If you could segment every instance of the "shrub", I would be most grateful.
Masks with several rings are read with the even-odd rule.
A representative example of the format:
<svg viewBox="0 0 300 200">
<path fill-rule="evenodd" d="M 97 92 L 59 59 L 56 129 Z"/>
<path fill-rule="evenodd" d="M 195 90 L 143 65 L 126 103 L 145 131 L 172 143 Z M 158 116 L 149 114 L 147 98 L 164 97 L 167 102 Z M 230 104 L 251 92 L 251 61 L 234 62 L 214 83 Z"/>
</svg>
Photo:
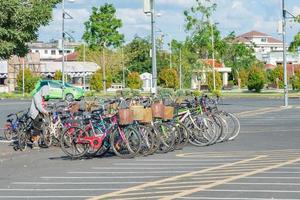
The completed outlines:
<svg viewBox="0 0 300 200">
<path fill-rule="evenodd" d="M 98 92 L 102 90 L 103 90 L 103 80 L 102 69 L 98 69 L 91 77 L 90 82 L 90 87 L 93 91 L 94 90 Z M 106 88 L 109 88 L 111 86 L 112 80 L 111 75 L 108 73 L 106 77 Z"/>
<path fill-rule="evenodd" d="M 143 81 L 142 81 L 138 72 L 132 72 L 128 74 L 127 83 L 128 87 L 132 89 L 140 89 L 142 87 Z"/>
<path fill-rule="evenodd" d="M 263 89 L 265 81 L 265 75 L 262 69 L 258 67 L 254 66 L 251 69 L 250 67 L 248 78 L 248 90 L 251 91 L 260 92 L 262 88 Z"/>
<path fill-rule="evenodd" d="M 241 81 L 241 88 L 243 88 L 247 86 L 248 84 L 248 71 L 245 69 L 243 68 L 241 69 L 235 73 L 235 84 L 238 85 L 238 79 L 242 80 Z"/>
<path fill-rule="evenodd" d="M 25 91 L 26 93 L 30 93 L 34 88 L 36 83 L 39 81 L 40 77 L 34 75 L 29 68 L 25 68 L 24 71 L 24 85 Z M 20 91 L 22 91 L 23 85 L 23 70 L 20 70 L 17 76 L 17 80 L 16 78 L 18 89 Z"/>
<path fill-rule="evenodd" d="M 214 89 L 214 83 L 213 76 L 213 72 L 209 72 L 207 75 L 207 82 L 209 91 L 213 91 Z M 216 86 L 216 90 L 221 90 L 222 88 L 222 83 L 221 74 L 219 72 L 215 72 Z"/>
<path fill-rule="evenodd" d="M 202 92 L 199 90 L 195 90 L 193 93 L 194 96 L 197 97 L 201 96 Z"/>
<path fill-rule="evenodd" d="M 179 87 L 179 78 L 176 70 L 174 69 L 166 69 L 166 68 L 162 70 L 161 71 L 159 74 L 159 81 L 162 87 L 171 88 L 175 89 Z"/>
<path fill-rule="evenodd" d="M 169 96 L 173 96 L 174 94 L 174 89 L 172 88 L 158 88 L 158 94 L 161 96 L 165 97 Z"/>
<path fill-rule="evenodd" d="M 212 91 L 212 96 L 217 97 L 221 97 L 222 96 L 222 92 L 219 90 L 216 90 Z"/>
<path fill-rule="evenodd" d="M 300 90 L 300 71 L 296 71 L 294 76 L 292 78 L 292 85 L 293 89 Z"/>
<path fill-rule="evenodd" d="M 56 73 L 55 74 L 53 78 L 55 80 L 62 80 L 62 71 L 58 70 L 54 72 Z"/>
<path fill-rule="evenodd" d="M 279 87 L 282 88 L 284 87 L 284 80 L 283 82 L 284 76 L 284 71 L 282 66 L 279 66 L 277 67 L 271 71 L 270 71 L 268 75 L 268 79 L 271 83 L 276 84 L 276 79 L 279 79 Z"/>
</svg>

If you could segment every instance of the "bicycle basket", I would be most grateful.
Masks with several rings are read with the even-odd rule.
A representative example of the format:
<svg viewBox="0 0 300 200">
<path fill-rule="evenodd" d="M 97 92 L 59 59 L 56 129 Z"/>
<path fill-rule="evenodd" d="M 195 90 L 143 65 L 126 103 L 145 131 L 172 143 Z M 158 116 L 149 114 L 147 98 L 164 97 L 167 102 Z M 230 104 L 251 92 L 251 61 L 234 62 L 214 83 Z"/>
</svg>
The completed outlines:
<svg viewBox="0 0 300 200">
<path fill-rule="evenodd" d="M 159 102 L 161 103 L 156 103 L 152 104 L 151 108 L 152 110 L 153 117 L 158 118 L 163 118 L 164 114 L 164 107 L 163 103 Z"/>
<path fill-rule="evenodd" d="M 133 123 L 133 112 L 129 109 L 119 109 L 118 114 L 119 114 L 120 122 L 121 125 L 125 125 Z"/>
<path fill-rule="evenodd" d="M 143 120 L 144 114 L 144 107 L 142 106 L 134 105 L 136 106 L 132 106 L 131 105 L 130 110 L 132 110 L 133 114 L 133 120 L 135 120 L 139 121 Z"/>
</svg>

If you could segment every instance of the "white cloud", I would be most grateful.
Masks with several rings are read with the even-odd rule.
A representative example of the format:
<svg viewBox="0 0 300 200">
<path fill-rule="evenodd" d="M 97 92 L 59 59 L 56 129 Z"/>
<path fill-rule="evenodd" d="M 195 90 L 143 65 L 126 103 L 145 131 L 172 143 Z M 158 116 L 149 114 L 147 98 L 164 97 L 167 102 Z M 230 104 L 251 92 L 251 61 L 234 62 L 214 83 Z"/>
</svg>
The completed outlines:
<svg viewBox="0 0 300 200">
<path fill-rule="evenodd" d="M 300 6 L 294 6 L 292 10 L 293 12 L 293 14 L 298 15 L 300 15 Z"/>
<path fill-rule="evenodd" d="M 192 6 L 195 2 L 195 0 L 157 0 L 157 2 L 156 0 L 157 4 L 166 5 L 171 5 L 180 6 L 187 7 Z"/>
</svg>

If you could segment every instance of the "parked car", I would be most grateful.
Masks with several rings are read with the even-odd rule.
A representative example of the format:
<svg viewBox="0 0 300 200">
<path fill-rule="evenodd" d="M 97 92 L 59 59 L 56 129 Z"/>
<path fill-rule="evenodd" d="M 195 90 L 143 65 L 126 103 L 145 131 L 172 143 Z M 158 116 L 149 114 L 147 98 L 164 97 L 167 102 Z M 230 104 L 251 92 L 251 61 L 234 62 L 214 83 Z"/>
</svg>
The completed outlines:
<svg viewBox="0 0 300 200">
<path fill-rule="evenodd" d="M 35 94 L 42 86 L 47 85 L 49 86 L 49 94 L 46 98 L 46 100 L 55 99 L 62 99 L 63 97 L 63 88 L 64 88 L 64 90 L 65 98 L 67 101 L 80 100 L 84 95 L 84 90 L 80 88 L 78 88 L 66 82 L 64 87 L 63 86 L 62 81 L 46 80 L 40 80 L 36 85 L 34 90 L 33 90 L 32 94 Z"/>
</svg>

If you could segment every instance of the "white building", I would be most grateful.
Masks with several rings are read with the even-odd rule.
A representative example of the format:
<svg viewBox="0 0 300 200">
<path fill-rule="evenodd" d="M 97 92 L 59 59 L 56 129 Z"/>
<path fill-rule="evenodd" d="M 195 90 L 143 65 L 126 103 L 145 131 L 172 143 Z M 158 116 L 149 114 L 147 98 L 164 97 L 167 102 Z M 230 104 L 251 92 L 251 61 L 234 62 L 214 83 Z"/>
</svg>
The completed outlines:
<svg viewBox="0 0 300 200">
<path fill-rule="evenodd" d="M 268 53 L 274 51 L 282 51 L 283 49 L 283 42 L 267 34 L 256 31 L 251 31 L 241 35 L 236 38 L 236 41 L 243 43 L 254 48 L 256 54 L 257 53 Z"/>
<path fill-rule="evenodd" d="M 55 41 L 47 43 L 41 42 L 37 42 L 29 43 L 28 46 L 31 52 L 34 53 L 39 53 L 41 61 L 49 61 L 58 59 L 62 57 L 62 53 L 61 44 L 59 41 Z M 65 54 L 69 54 L 74 52 L 76 47 L 77 47 L 81 45 L 81 43 L 65 41 Z"/>
<path fill-rule="evenodd" d="M 265 33 L 263 33 L 256 31 L 251 31 L 249 32 L 241 35 L 236 38 L 236 41 L 239 42 L 243 43 L 249 46 L 253 47 L 257 59 L 261 61 L 267 65 L 273 65 L 275 66 L 283 63 L 283 42 Z M 287 63 L 290 64 L 295 64 L 300 63 L 300 53 L 293 53 L 287 52 Z M 288 50 L 288 44 L 287 46 L 286 44 L 287 48 Z"/>
</svg>

